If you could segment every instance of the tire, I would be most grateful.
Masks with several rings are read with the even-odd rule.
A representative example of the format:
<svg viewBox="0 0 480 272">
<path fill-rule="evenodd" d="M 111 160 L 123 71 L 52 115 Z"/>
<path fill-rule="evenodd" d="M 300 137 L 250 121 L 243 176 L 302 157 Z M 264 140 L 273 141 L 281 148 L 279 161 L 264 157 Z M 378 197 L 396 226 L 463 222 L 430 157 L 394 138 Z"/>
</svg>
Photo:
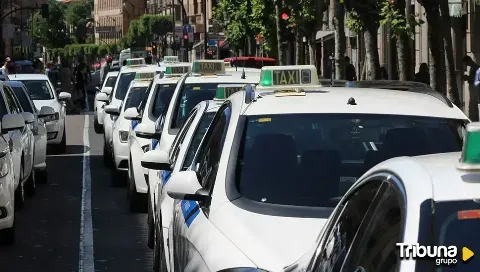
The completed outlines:
<svg viewBox="0 0 480 272">
<path fill-rule="evenodd" d="M 98 118 L 95 110 L 94 121 L 94 131 L 98 134 L 104 133 L 103 132 L 103 126 L 99 124 L 98 119 Z"/>
<path fill-rule="evenodd" d="M 25 193 L 23 181 L 23 177 L 24 165 L 22 160 L 21 169 L 20 180 L 16 190 L 15 191 L 14 202 L 15 200 L 15 210 L 19 211 L 20 210 L 24 208 L 25 202 Z"/>
<path fill-rule="evenodd" d="M 146 198 L 143 194 L 139 194 L 136 190 L 135 181 L 133 177 L 134 177 L 133 170 L 131 163 L 131 156 L 129 162 L 129 166 L 128 175 L 127 197 L 130 201 L 129 204 L 129 208 L 131 212 L 135 213 L 139 213 L 146 212 L 146 208 L 145 202 Z"/>
<path fill-rule="evenodd" d="M 57 148 L 57 152 L 60 153 L 65 153 L 66 151 L 67 146 L 66 143 L 66 128 L 64 123 L 64 130 L 62 138 L 62 141 L 58 144 Z"/>
<path fill-rule="evenodd" d="M 153 270 L 155 272 L 167 272 L 167 265 L 165 255 L 163 232 L 161 226 L 161 218 L 157 219 L 157 223 L 154 228 L 154 243 Z"/>
<path fill-rule="evenodd" d="M 36 174 L 33 168 L 32 170 L 27 181 L 26 182 L 25 191 L 26 195 L 31 197 L 35 195 L 36 191 Z"/>
<path fill-rule="evenodd" d="M 12 227 L 3 229 L 0 230 L 0 245 L 6 246 L 4 245 L 10 245 L 14 244 L 15 240 L 15 222 Z"/>
<path fill-rule="evenodd" d="M 44 184 L 48 183 L 48 175 L 47 168 L 43 169 L 45 170 L 37 170 L 36 173 L 36 182 L 39 184 Z"/>
<path fill-rule="evenodd" d="M 103 157 L 104 165 L 104 166 L 111 169 L 112 167 L 113 169 L 113 164 L 111 156 L 111 153 L 108 147 L 107 148 L 107 143 L 104 137 Z"/>
<path fill-rule="evenodd" d="M 154 227 L 155 229 L 154 221 L 153 206 L 152 208 L 150 197 L 150 187 L 148 190 L 147 198 L 148 202 L 147 204 L 148 210 L 147 221 L 148 233 L 147 244 L 150 249 L 154 249 L 154 243 L 155 245 L 154 238 L 155 240 Z"/>
</svg>

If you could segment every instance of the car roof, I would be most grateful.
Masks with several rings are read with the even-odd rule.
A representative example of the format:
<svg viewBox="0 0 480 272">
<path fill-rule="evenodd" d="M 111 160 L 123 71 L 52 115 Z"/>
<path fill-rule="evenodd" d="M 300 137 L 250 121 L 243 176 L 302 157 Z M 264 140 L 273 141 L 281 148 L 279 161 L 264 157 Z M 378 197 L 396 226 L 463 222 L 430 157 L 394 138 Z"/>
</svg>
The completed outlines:
<svg viewBox="0 0 480 272">
<path fill-rule="evenodd" d="M 158 66 L 156 65 L 144 65 L 137 67 L 133 67 L 123 66 L 121 70 L 120 69 L 120 73 L 139 72 L 139 71 L 143 72 L 154 71 L 158 71 L 160 70 Z"/>
<path fill-rule="evenodd" d="M 238 75 L 226 74 L 227 75 L 209 76 L 188 76 L 185 82 L 186 83 L 225 83 L 236 84 L 240 83 L 251 84 L 256 84 L 258 83 L 258 79 L 254 79 L 250 78 L 242 79 Z"/>
<path fill-rule="evenodd" d="M 435 117 L 468 120 L 464 113 L 455 106 L 450 107 L 446 105 L 444 101 L 427 94 L 411 92 L 380 89 L 364 89 L 333 87 L 322 87 L 315 91 L 306 91 L 305 96 L 297 96 L 277 97 L 273 94 L 262 94 L 260 99 L 248 104 L 244 103 L 245 115 L 283 114 L 296 113 L 332 113 L 379 114 L 406 115 L 417 116 Z M 231 96 L 230 100 L 245 100 L 245 91 L 241 91 Z M 357 105 L 351 105 L 347 103 L 352 97 L 355 101 Z"/>
<path fill-rule="evenodd" d="M 216 112 L 223 103 L 225 101 L 208 100 L 208 107 L 206 112 Z"/>
<path fill-rule="evenodd" d="M 107 75 L 107 77 L 111 77 L 118 76 L 119 72 L 120 71 L 111 71 L 113 72 L 108 72 Z"/>
<path fill-rule="evenodd" d="M 137 87 L 148 87 L 150 85 L 151 81 L 139 80 L 133 80 L 132 82 L 132 86 Z"/>
<path fill-rule="evenodd" d="M 14 80 L 16 79 L 21 80 L 48 80 L 48 79 L 47 75 L 43 74 L 14 74 L 10 75 L 10 78 Z"/>
</svg>

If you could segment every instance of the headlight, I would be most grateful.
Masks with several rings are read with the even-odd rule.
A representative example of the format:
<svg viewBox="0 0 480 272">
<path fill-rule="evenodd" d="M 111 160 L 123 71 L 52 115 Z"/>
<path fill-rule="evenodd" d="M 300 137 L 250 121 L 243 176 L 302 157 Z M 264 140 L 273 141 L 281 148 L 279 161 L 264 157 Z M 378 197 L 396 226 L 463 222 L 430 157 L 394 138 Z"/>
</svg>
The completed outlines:
<svg viewBox="0 0 480 272">
<path fill-rule="evenodd" d="M 142 147 L 143 152 L 145 153 L 149 151 L 150 149 L 150 145 L 146 145 Z"/>
<path fill-rule="evenodd" d="M 240 267 L 238 268 L 234 268 L 224 269 L 217 272 L 269 272 L 267 271 L 262 269 L 256 268 L 244 267 Z"/>
<path fill-rule="evenodd" d="M 9 165 L 10 165 L 7 160 L 7 156 L 6 156 L 8 151 L 6 150 L 2 152 L 0 152 L 0 178 L 4 177 L 8 174 L 9 170 Z"/>
<path fill-rule="evenodd" d="M 50 115 L 46 117 L 45 117 L 40 118 L 45 122 L 56 121 L 54 120 L 59 120 L 59 113 L 57 112 L 56 111 L 54 115 Z"/>
<path fill-rule="evenodd" d="M 128 133 L 129 135 L 128 131 L 119 131 L 119 137 L 121 142 L 127 142 L 128 140 Z"/>
</svg>

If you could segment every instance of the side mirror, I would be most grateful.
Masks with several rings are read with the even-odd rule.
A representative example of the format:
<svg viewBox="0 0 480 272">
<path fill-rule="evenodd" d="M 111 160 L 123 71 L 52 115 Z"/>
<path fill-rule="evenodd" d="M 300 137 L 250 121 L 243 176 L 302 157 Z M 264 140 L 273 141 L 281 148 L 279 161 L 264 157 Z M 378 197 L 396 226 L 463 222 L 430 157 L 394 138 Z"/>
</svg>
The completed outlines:
<svg viewBox="0 0 480 272">
<path fill-rule="evenodd" d="M 209 195 L 208 191 L 203 188 L 200 184 L 194 171 L 183 171 L 172 174 L 166 186 L 166 190 L 168 195 L 174 199 L 183 200 L 190 200 L 203 202 L 209 200 Z"/>
<path fill-rule="evenodd" d="M 22 112 L 21 115 L 24 119 L 25 120 L 25 124 L 30 124 L 34 123 L 35 119 L 35 118 L 33 114 L 29 112 Z"/>
<path fill-rule="evenodd" d="M 108 102 L 109 100 L 109 98 L 107 94 L 103 92 L 99 92 L 101 93 L 97 93 L 95 97 L 95 100 L 102 102 Z"/>
<path fill-rule="evenodd" d="M 46 106 L 42 106 L 38 114 L 38 118 L 42 118 L 50 116 L 55 115 L 55 111 L 52 107 Z"/>
<path fill-rule="evenodd" d="M 153 150 L 146 152 L 142 157 L 141 163 L 142 167 L 149 169 L 155 170 L 159 170 L 172 171 L 171 167 L 168 153 L 162 150 Z"/>
<path fill-rule="evenodd" d="M 119 107 L 113 106 L 114 105 L 109 105 L 104 108 L 106 113 L 111 115 L 116 116 L 120 115 L 120 112 Z"/>
<path fill-rule="evenodd" d="M 4 134 L 10 131 L 19 129 L 23 129 L 25 125 L 25 121 L 22 115 L 20 114 L 7 114 L 3 116 L 2 121 L 2 134 Z"/>
<path fill-rule="evenodd" d="M 135 133 L 137 137 L 145 139 L 159 139 L 161 134 L 156 132 L 154 125 L 152 124 L 140 123 L 135 129 Z"/>
<path fill-rule="evenodd" d="M 66 92 L 60 92 L 58 96 L 58 99 L 61 101 L 63 101 L 71 98 L 71 94 L 70 94 Z"/>
<path fill-rule="evenodd" d="M 124 113 L 124 118 L 127 120 L 137 120 L 137 121 L 142 119 L 137 110 L 135 107 L 131 107 L 131 108 L 126 109 Z"/>
<path fill-rule="evenodd" d="M 105 87 L 100 91 L 107 94 L 108 95 L 110 95 L 112 92 L 113 88 L 111 87 Z"/>
</svg>

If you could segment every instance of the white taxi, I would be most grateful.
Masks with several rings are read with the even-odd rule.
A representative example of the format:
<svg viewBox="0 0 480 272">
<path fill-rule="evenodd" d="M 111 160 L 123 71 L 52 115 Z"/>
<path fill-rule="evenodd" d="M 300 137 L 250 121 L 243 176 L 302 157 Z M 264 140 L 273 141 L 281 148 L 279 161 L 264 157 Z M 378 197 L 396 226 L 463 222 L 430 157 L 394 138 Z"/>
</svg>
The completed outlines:
<svg viewBox="0 0 480 272">
<path fill-rule="evenodd" d="M 106 76 L 102 86 L 99 91 L 95 96 L 94 103 L 94 129 L 96 133 L 101 133 L 103 130 L 103 122 L 105 113 L 104 108 L 105 104 L 109 101 L 109 97 L 114 87 L 119 73 L 117 70 L 113 72 L 108 72 Z"/>
<path fill-rule="evenodd" d="M 122 103 L 128 90 L 128 88 L 131 82 L 139 72 L 151 73 L 152 72 L 159 73 L 159 67 L 156 65 L 131 65 L 132 60 L 127 60 L 127 65 L 122 67 L 112 92 L 109 98 L 108 105 L 104 106 L 105 113 L 103 121 L 104 135 L 104 140 L 103 157 L 105 166 L 111 168 L 113 165 L 112 140 L 113 125 L 119 114 L 119 110 Z M 140 63 L 140 60 L 136 61 Z"/>
<path fill-rule="evenodd" d="M 407 156 L 394 158 L 383 162 L 371 169 L 356 182 L 340 201 L 316 242 L 315 246 L 296 263 L 288 267 L 285 271 L 371 271 L 435 271 L 439 270 L 478 271 L 480 267 L 480 261 L 473 256 L 480 249 L 477 238 L 480 238 L 475 229 L 480 225 L 480 204 L 478 200 L 480 193 L 480 123 L 469 123 L 467 128 L 462 152 L 448 153 L 414 157 Z M 433 248 L 428 250 L 428 255 L 421 258 L 406 258 L 406 248 L 410 247 L 410 253 L 418 254 L 423 246 L 423 252 L 427 246 Z M 448 247 L 448 256 L 440 256 L 441 247 Z M 346 223 L 349 227 L 343 228 Z"/>
<path fill-rule="evenodd" d="M 11 80 L 22 82 L 26 87 L 37 109 L 41 109 L 44 105 L 52 108 L 55 110 L 55 114 L 44 118 L 47 130 L 47 143 L 55 147 L 60 152 L 66 152 L 66 131 L 65 127 L 66 115 L 66 107 L 64 101 L 71 98 L 71 94 L 64 92 L 57 94 L 55 89 L 47 76 L 42 74 L 17 74 L 11 76 Z"/>
<path fill-rule="evenodd" d="M 427 89 L 415 92 L 373 89 L 357 90 L 350 88 L 326 88 L 318 86 L 317 71 L 313 65 L 299 66 L 275 66 L 262 68 L 260 84 L 255 89 L 247 85 L 244 91 L 233 94 L 218 110 L 188 170 L 172 174 L 166 186 L 167 195 L 181 202 L 174 207 L 168 240 L 169 265 L 176 271 L 279 271 L 297 260 L 309 249 L 339 200 L 357 179 L 378 162 L 395 156 L 429 154 L 461 150 L 461 130 L 468 121 L 467 117 L 446 98 Z"/>
<path fill-rule="evenodd" d="M 128 145 L 130 153 L 129 157 L 131 162 L 130 177 L 133 179 L 128 182 L 130 186 L 128 187 L 130 198 L 130 205 L 131 211 L 138 211 L 146 208 L 144 204 L 141 200 L 148 190 L 148 170 L 142 167 L 140 161 L 144 153 L 150 150 L 152 136 L 155 134 L 155 122 L 166 109 L 172 96 L 178 81 L 181 76 L 190 71 L 191 64 L 182 64 L 167 64 L 165 67 L 165 74 L 162 79 L 159 74 L 156 76 L 148 93 L 141 105 L 137 108 L 128 109 L 129 113 L 125 115 L 125 119 L 140 122 L 137 126 L 133 127 L 129 130 Z"/>
<path fill-rule="evenodd" d="M 0 189 L 0 245 L 9 245 L 14 243 L 15 239 L 15 216 L 14 211 L 15 179 L 13 157 L 8 144 L 3 137 L 0 137 L 0 183 L 2 186 Z M 2 130 L 7 129 L 11 129 L 11 124 L 9 124 L 7 119 L 7 123 L 0 122 L 0 126 Z"/>
<path fill-rule="evenodd" d="M 131 82 L 124 100 L 118 111 L 118 117 L 113 125 L 112 142 L 112 148 L 114 167 L 113 166 L 112 183 L 115 184 L 122 184 L 125 180 L 125 176 L 121 174 L 128 171 L 128 176 L 130 176 L 131 172 L 127 170 L 130 168 L 130 164 L 128 140 L 129 130 L 135 128 L 138 124 L 138 120 L 132 120 L 124 118 L 131 115 L 131 110 L 135 110 L 140 105 L 152 84 L 152 81 L 155 76 L 155 72 L 137 72 L 134 80 Z"/>
</svg>

